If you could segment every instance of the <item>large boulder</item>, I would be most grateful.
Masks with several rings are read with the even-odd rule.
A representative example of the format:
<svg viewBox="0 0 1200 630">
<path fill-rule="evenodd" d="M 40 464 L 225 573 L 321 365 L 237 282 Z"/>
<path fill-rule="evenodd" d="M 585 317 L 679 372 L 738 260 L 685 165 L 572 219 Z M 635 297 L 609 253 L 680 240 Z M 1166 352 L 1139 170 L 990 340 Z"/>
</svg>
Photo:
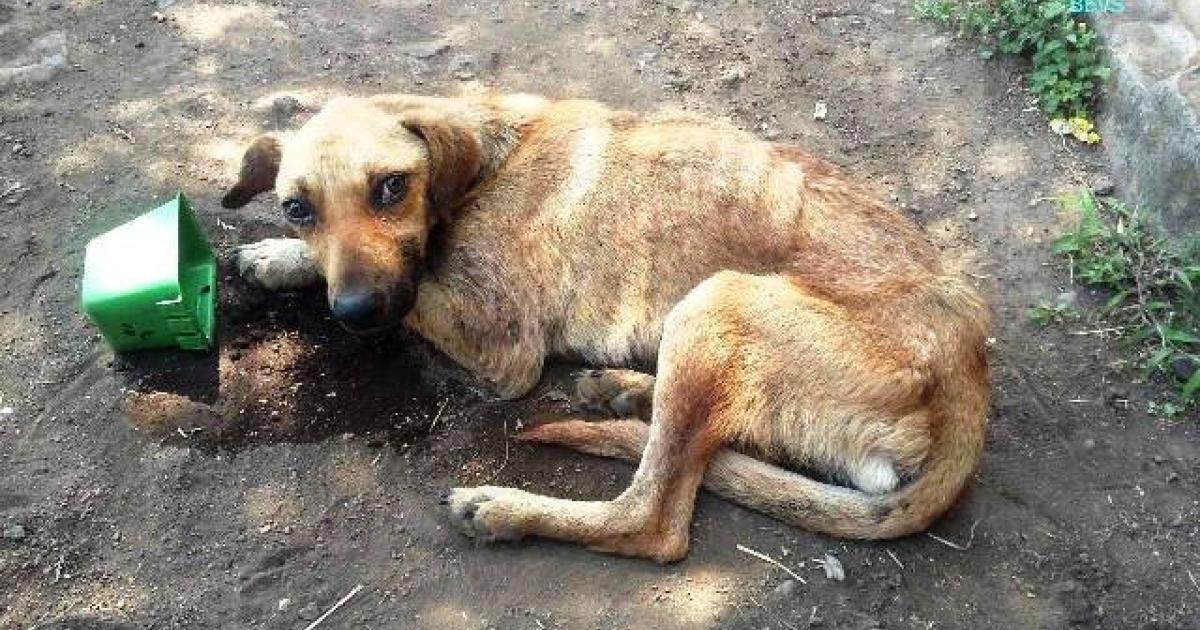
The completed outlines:
<svg viewBox="0 0 1200 630">
<path fill-rule="evenodd" d="M 1165 232 L 1180 240 L 1200 235 L 1200 3 L 1195 0 L 1139 0 L 1126 2 L 1127 11 L 1120 14 L 1097 14 L 1091 19 L 1111 52 L 1112 77 L 1105 91 L 1103 110 L 1098 122 L 1116 179 L 1123 184 L 1125 196 L 1132 201 L 1160 211 Z"/>
</svg>

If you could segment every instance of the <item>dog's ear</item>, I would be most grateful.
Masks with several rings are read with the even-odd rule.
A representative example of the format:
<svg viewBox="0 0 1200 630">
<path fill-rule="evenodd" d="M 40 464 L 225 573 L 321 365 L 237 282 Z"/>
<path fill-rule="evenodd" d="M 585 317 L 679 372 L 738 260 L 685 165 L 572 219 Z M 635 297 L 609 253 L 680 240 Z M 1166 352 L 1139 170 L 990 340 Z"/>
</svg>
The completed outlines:
<svg viewBox="0 0 1200 630">
<path fill-rule="evenodd" d="M 477 183 L 483 164 L 483 147 L 477 131 L 455 123 L 445 114 L 431 109 L 421 108 L 403 113 L 403 125 L 423 139 L 429 154 L 429 177 L 427 195 L 429 202 L 441 220 L 448 220 L 470 190 Z"/>
<path fill-rule="evenodd" d="M 245 205 L 255 196 L 274 187 L 282 151 L 280 139 L 271 133 L 257 137 L 244 153 L 237 183 L 223 196 L 221 204 L 225 208 L 239 208 Z"/>
</svg>

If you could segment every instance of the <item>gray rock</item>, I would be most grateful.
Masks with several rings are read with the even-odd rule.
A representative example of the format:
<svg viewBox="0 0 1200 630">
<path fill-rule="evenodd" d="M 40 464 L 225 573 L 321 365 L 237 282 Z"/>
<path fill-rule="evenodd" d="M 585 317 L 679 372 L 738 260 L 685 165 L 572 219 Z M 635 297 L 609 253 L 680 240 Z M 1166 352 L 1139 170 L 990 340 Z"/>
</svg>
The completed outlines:
<svg viewBox="0 0 1200 630">
<path fill-rule="evenodd" d="M 1200 55 L 1200 16 L 1190 0 L 1156 0 L 1144 3 L 1129 3 L 1129 11 L 1119 19 L 1094 19 L 1094 23 L 1110 53 L 1111 78 L 1105 85 L 1103 115 L 1097 122 L 1113 173 L 1120 177 L 1126 201 L 1160 212 L 1162 226 L 1167 237 L 1183 242 L 1200 231 L 1200 213 L 1196 212 L 1196 191 L 1200 189 L 1200 68 L 1195 64 Z"/>
<path fill-rule="evenodd" d="M 60 31 L 55 31 L 34 39 L 26 51 L 17 57 L 6 62 L 11 65 L 0 66 L 0 87 L 12 84 L 27 84 L 43 82 L 49 80 L 60 70 L 67 65 L 67 56 L 66 35 Z"/>
<path fill-rule="evenodd" d="M 1171 363 L 1171 368 L 1177 378 L 1185 381 L 1191 378 L 1196 371 L 1198 366 L 1194 360 L 1188 357 L 1180 357 L 1174 359 Z"/>
<path fill-rule="evenodd" d="M 429 59 L 438 56 L 446 51 L 451 47 L 448 42 L 439 39 L 413 42 L 406 45 L 401 49 L 405 55 L 419 59 Z"/>
<path fill-rule="evenodd" d="M 5 526 L 0 536 L 7 540 L 19 541 L 24 539 L 27 537 L 27 533 L 24 527 L 17 524 Z"/>
<path fill-rule="evenodd" d="M 1106 175 L 1098 177 L 1093 183 L 1092 188 L 1093 192 L 1099 196 L 1110 196 L 1114 194 L 1115 190 L 1115 185 L 1111 177 Z"/>
</svg>

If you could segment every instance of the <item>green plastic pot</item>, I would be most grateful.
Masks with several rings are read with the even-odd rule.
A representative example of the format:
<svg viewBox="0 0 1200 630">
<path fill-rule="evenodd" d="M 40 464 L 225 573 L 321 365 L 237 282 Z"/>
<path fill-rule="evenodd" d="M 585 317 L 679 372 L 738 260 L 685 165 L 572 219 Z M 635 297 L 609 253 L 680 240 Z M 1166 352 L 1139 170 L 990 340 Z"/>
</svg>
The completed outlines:
<svg viewBox="0 0 1200 630">
<path fill-rule="evenodd" d="M 214 254 L 185 197 L 179 194 L 169 202 L 90 241 L 86 250 L 82 287 L 82 305 L 84 311 L 115 350 L 124 351 L 169 347 L 196 350 L 208 349 L 214 344 L 217 267 Z"/>
</svg>

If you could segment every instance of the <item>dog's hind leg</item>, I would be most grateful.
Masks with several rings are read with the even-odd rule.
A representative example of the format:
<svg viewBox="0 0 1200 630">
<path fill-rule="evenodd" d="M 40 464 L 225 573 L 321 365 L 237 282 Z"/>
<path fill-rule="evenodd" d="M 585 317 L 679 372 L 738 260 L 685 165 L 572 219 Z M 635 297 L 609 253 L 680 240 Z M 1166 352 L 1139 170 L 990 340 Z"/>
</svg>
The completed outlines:
<svg viewBox="0 0 1200 630">
<path fill-rule="evenodd" d="M 530 534 L 585 544 L 595 550 L 649 558 L 662 562 L 675 561 L 685 556 L 695 497 L 711 457 L 726 440 L 729 428 L 737 425 L 743 411 L 730 394 L 740 384 L 737 337 L 728 334 L 741 323 L 724 319 L 719 304 L 737 287 L 729 283 L 739 274 L 719 274 L 699 286 L 674 308 L 667 320 L 659 354 L 659 374 L 654 384 L 653 411 L 646 447 L 630 487 L 612 501 L 573 501 L 536 495 L 518 489 L 487 487 L 456 489 L 449 497 L 451 516 L 468 535 L 484 540 L 514 540 Z"/>
<path fill-rule="evenodd" d="M 234 260 L 239 272 L 247 281 L 272 291 L 281 291 L 302 289 L 315 284 L 320 281 L 320 272 L 307 244 L 302 239 L 280 238 L 272 238 L 237 247 L 234 251 Z"/>
</svg>

